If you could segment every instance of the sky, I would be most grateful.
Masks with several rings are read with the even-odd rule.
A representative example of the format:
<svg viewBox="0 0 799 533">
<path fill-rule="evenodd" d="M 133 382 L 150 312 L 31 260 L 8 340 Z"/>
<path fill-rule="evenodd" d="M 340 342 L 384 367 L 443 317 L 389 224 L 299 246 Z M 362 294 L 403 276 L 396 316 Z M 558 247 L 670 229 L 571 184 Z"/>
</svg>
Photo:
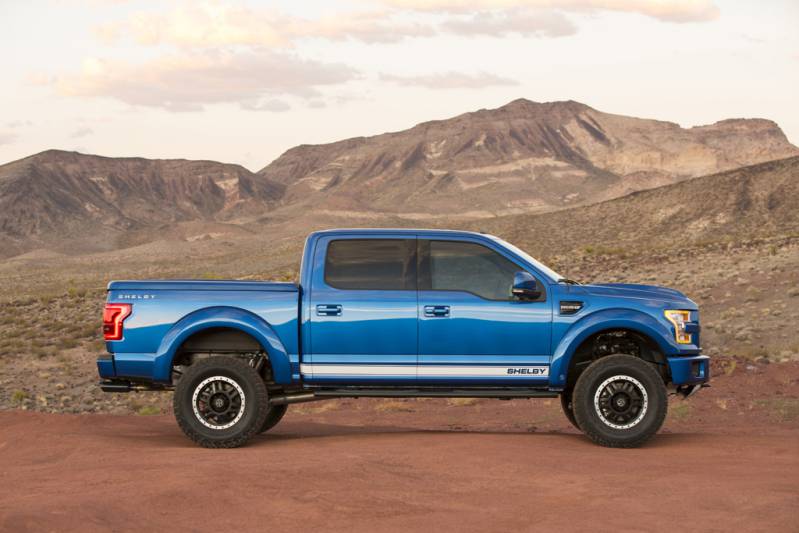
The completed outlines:
<svg viewBox="0 0 799 533">
<path fill-rule="evenodd" d="M 406 129 L 426 120 L 440 119 L 483 108 L 496 108 L 520 97 L 535 101 L 576 100 L 606 112 L 672 121 L 687 127 L 729 118 L 756 117 L 775 120 L 793 143 L 799 145 L 799 0 L 274 0 L 270 1 L 0 0 L 0 164 L 52 148 L 104 155 L 218 160 L 259 170 L 290 147 Z"/>
</svg>

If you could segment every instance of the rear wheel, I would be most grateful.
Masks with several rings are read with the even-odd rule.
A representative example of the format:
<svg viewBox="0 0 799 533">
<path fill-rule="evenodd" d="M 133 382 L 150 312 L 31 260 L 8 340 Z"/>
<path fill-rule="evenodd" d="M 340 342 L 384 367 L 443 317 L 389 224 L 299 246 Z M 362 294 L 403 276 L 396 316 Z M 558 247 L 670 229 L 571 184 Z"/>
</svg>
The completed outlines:
<svg viewBox="0 0 799 533">
<path fill-rule="evenodd" d="M 173 400 L 175 416 L 180 427 L 189 438 L 201 446 L 209 448 L 231 448 L 243 445 L 262 427 L 268 412 L 268 399 L 266 386 L 257 372 L 245 360 L 227 357 L 214 357 L 201 360 L 189 366 L 178 383 Z"/>
<path fill-rule="evenodd" d="M 572 402 L 576 422 L 579 427 L 592 441 L 603 446 L 628 448 L 640 446 L 657 433 L 664 421 L 667 409 L 667 392 L 661 376 L 649 363 L 631 355 L 612 355 L 600 359 L 591 364 L 579 377 L 575 386 Z"/>
<path fill-rule="evenodd" d="M 279 423 L 287 411 L 288 405 L 284 404 L 285 405 L 277 405 L 269 408 L 263 424 L 257 433 L 262 433 L 271 429 Z"/>
</svg>

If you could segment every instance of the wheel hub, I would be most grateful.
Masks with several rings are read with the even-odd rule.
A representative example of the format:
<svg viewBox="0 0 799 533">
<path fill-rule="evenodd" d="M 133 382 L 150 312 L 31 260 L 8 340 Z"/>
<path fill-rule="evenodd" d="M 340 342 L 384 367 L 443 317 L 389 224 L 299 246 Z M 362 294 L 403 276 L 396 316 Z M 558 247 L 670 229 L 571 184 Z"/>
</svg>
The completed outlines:
<svg viewBox="0 0 799 533">
<path fill-rule="evenodd" d="M 597 388 L 594 400 L 595 411 L 600 420 L 608 426 L 615 429 L 629 429 L 641 422 L 647 412 L 648 404 L 648 395 L 644 386 L 636 379 L 630 376 L 618 375 L 607 379 Z"/>
<path fill-rule="evenodd" d="M 239 421 L 243 415 L 246 403 L 244 391 L 236 381 L 226 376 L 215 376 L 206 379 L 196 386 L 192 398 L 192 407 L 196 418 L 207 427 L 220 430 L 230 428 Z"/>
<path fill-rule="evenodd" d="M 209 403 L 211 408 L 218 413 L 222 413 L 226 411 L 229 401 L 225 395 L 221 394 L 217 394 L 212 396 Z"/>
<path fill-rule="evenodd" d="M 612 398 L 610 403 L 613 409 L 617 412 L 625 412 L 630 405 L 630 399 L 628 395 L 624 393 L 616 393 Z"/>
</svg>

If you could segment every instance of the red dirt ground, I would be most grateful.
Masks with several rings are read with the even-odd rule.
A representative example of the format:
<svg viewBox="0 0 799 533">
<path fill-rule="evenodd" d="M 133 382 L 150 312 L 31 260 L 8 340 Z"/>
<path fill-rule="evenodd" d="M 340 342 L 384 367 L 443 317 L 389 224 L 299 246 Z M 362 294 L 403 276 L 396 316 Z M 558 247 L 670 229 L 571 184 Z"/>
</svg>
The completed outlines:
<svg viewBox="0 0 799 533">
<path fill-rule="evenodd" d="M 666 431 L 641 450 L 600 449 L 566 426 L 544 433 L 515 429 L 420 429 L 419 410 L 413 427 L 386 425 L 368 428 L 334 423 L 342 411 L 290 414 L 272 433 L 258 437 L 248 447 L 232 450 L 206 450 L 191 445 L 168 416 L 53 415 L 10 411 L 0 413 L 0 531 L 99 530 L 164 530 L 399 531 L 416 530 L 471 531 L 556 530 L 673 531 L 686 529 L 708 531 L 799 531 L 799 429 L 777 428 L 770 434 Z M 427 401 L 431 413 L 451 408 L 443 401 Z M 452 409 L 490 414 L 479 405 Z M 386 420 L 413 414 L 387 412 Z"/>
<path fill-rule="evenodd" d="M 592 444 L 569 425 L 561 413 L 558 400 L 339 400 L 291 406 L 285 420 L 268 434 L 257 437 L 248 447 L 232 450 L 199 449 L 184 437 L 171 416 L 62 415 L 0 410 L 0 530 L 17 532 L 60 530 L 154 530 L 409 531 L 505 531 L 528 530 L 581 531 L 799 531 L 799 363 L 765 364 L 729 360 L 715 362 L 713 385 L 688 400 L 672 398 L 665 428 L 643 448 L 632 450 L 605 449 Z"/>
</svg>

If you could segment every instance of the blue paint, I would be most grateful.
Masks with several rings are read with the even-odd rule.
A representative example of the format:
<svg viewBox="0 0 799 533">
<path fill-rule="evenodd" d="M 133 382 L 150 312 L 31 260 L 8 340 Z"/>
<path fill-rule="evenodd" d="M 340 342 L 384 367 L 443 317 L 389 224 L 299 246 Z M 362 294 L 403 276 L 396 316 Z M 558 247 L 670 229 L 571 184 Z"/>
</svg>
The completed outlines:
<svg viewBox="0 0 799 533">
<path fill-rule="evenodd" d="M 187 337 L 209 328 L 233 328 L 251 335 L 267 352 L 277 384 L 396 385 L 483 386 L 564 388 L 571 360 L 580 344 L 594 334 L 611 329 L 631 329 L 650 339 L 667 359 L 671 380 L 675 385 L 706 382 L 709 378 L 708 358 L 701 356 L 698 306 L 677 290 L 651 286 L 623 284 L 573 285 L 557 282 L 560 276 L 519 249 L 495 237 L 475 233 L 438 230 L 355 230 L 318 231 L 307 238 L 301 266 L 300 284 L 246 281 L 118 281 L 108 284 L 108 302 L 133 303 L 133 312 L 124 324 L 124 339 L 106 343 L 113 358 L 98 360 L 98 371 L 103 378 L 128 378 L 169 384 L 175 355 Z M 470 292 L 441 290 L 343 290 L 327 285 L 324 274 L 326 251 L 332 239 L 408 239 L 417 241 L 440 240 L 481 244 L 508 260 L 533 279 L 542 296 L 535 300 L 488 300 Z M 663 316 L 666 309 L 690 310 L 692 315 L 686 329 L 693 334 L 693 344 L 677 344 L 673 325 Z M 560 302 L 582 302 L 582 308 L 572 314 L 561 313 Z M 302 365 L 312 365 L 319 370 L 314 374 L 302 371 Z M 434 374 L 442 367 L 450 370 L 450 375 Z"/>
</svg>

